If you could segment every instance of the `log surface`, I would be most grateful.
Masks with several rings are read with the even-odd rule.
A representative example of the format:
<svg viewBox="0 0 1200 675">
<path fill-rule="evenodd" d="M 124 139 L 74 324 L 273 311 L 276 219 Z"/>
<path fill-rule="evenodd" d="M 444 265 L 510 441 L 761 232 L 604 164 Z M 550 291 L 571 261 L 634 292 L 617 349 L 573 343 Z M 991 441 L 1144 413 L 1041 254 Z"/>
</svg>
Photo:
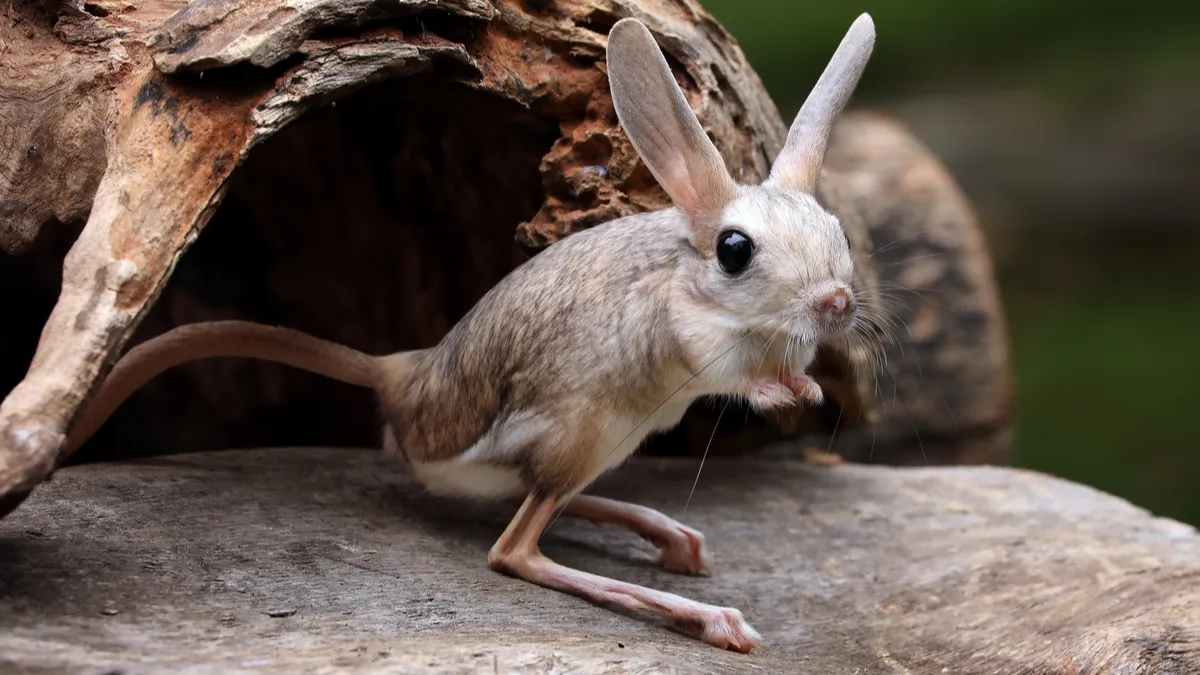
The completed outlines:
<svg viewBox="0 0 1200 675">
<path fill-rule="evenodd" d="M 190 455 L 64 468 L 0 525 L 0 671 L 7 673 L 103 672 L 110 668 L 132 673 L 220 672 L 826 673 L 1181 674 L 1200 672 L 1200 534 L 1092 489 L 1027 471 L 989 467 L 893 468 L 857 465 L 818 467 L 793 461 L 709 460 L 690 505 L 683 513 L 697 465 L 691 460 L 642 459 L 612 476 L 596 491 L 653 506 L 705 532 L 714 558 L 713 577 L 690 578 L 661 571 L 652 564 L 653 547 L 628 533 L 562 517 L 543 538 L 544 551 L 567 565 L 740 609 L 764 637 L 764 649 L 747 656 L 723 652 L 654 625 L 492 572 L 485 554 L 513 511 L 423 498 L 397 467 L 361 450 L 278 449 Z"/>
</svg>

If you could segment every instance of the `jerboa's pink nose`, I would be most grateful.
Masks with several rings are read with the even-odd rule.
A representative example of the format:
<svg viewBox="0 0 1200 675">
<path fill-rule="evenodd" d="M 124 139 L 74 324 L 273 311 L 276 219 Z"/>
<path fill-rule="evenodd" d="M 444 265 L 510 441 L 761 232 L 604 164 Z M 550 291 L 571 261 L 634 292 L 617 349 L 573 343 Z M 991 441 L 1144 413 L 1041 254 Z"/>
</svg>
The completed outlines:
<svg viewBox="0 0 1200 675">
<path fill-rule="evenodd" d="M 821 307 L 824 312 L 833 316 L 840 316 L 844 315 L 850 306 L 851 302 L 849 294 L 843 289 L 838 289 L 825 297 L 821 302 Z"/>
</svg>

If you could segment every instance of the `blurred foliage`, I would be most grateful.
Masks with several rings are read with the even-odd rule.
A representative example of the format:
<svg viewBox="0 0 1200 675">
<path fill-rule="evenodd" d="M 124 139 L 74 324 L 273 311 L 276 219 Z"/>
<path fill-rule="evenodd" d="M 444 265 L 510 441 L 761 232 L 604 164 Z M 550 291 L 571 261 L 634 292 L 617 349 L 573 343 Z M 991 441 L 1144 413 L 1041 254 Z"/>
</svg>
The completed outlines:
<svg viewBox="0 0 1200 675">
<path fill-rule="evenodd" d="M 1092 0 L 971 0 L 864 0 L 860 2 L 804 2 L 797 0 L 700 0 L 735 37 L 786 118 L 797 109 L 851 22 L 862 12 L 870 12 L 877 26 L 877 45 L 856 96 L 860 102 L 937 90 L 949 91 L 977 87 L 981 78 L 1000 88 L 1040 85 L 1087 97 L 1110 93 L 1128 83 L 1152 84 L 1147 78 L 1177 79 L 1177 75 L 1196 72 L 1200 50 L 1200 3 L 1165 0 Z"/>
<path fill-rule="evenodd" d="M 1200 325 L 1200 279 L 1195 270 L 1196 257 L 1164 252 L 1156 240 L 1137 244 L 1121 240 L 1105 242 L 1074 258 L 1075 265 L 1061 271 L 1055 246 L 1029 255 L 1022 266 L 1000 277 L 1009 321 L 1017 383 L 1018 464 L 1077 480 L 1123 497 L 1157 513 L 1200 525 L 1200 463 L 1193 415 L 1200 409 L 1200 358 L 1196 358 Z M 1176 243 L 1176 251 L 1195 252 L 1199 241 Z M 1097 268 L 1089 274 L 1070 269 L 1081 264 Z"/>
<path fill-rule="evenodd" d="M 1032 204 L 1012 204 L 1003 217 L 981 211 L 982 224 L 996 254 L 997 273 L 1008 318 L 1017 388 L 1017 464 L 1075 480 L 1123 497 L 1158 514 L 1200 525 L 1200 455 L 1192 416 L 1200 409 L 1200 254 L 1200 228 L 1184 214 L 1173 227 L 1153 229 L 1132 221 L 1121 227 L 1090 228 L 1084 213 L 1073 222 L 1056 222 Z M 1088 122 L 1100 111 L 1149 91 L 1200 90 L 1200 3 L 1144 1 L 1018 0 L 867 0 L 857 3 L 825 3 L 782 0 L 700 0 L 735 37 L 774 98 L 785 120 L 790 120 L 854 17 L 866 10 L 875 18 L 878 36 L 874 56 L 852 105 L 883 108 L 922 96 L 1032 89 L 1070 112 L 1070 119 Z M 1198 147 L 1192 135 L 1182 147 Z"/>
</svg>

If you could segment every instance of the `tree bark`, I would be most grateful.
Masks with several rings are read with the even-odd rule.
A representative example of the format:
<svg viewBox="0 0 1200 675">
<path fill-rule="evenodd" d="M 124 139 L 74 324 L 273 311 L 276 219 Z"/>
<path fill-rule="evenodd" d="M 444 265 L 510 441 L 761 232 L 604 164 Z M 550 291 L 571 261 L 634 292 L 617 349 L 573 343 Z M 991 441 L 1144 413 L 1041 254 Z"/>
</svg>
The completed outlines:
<svg viewBox="0 0 1200 675">
<path fill-rule="evenodd" d="M 0 513 L 12 508 L 65 461 L 62 440 L 85 401 L 125 347 L 179 323 L 230 316 L 280 323 L 376 353 L 431 345 L 501 276 L 544 245 L 608 219 L 668 204 L 618 127 L 607 89 L 602 53 L 608 28 L 621 16 L 638 15 L 654 32 L 699 117 L 738 180 L 759 181 L 782 144 L 787 127 L 731 36 L 694 2 L 594 0 L 330 0 L 291 5 L 263 0 L 163 2 L 14 0 L 0 21 L 0 241 L 5 288 L 29 281 L 36 290 L 11 298 L 15 328 L 0 344 L 11 391 L 0 406 Z M 745 411 L 694 410 L 679 429 L 650 445 L 651 454 L 690 454 L 750 452 L 784 436 L 822 442 L 836 431 L 836 450 L 861 461 L 953 463 L 1007 462 L 1011 395 L 1003 321 L 986 250 L 970 207 L 936 159 L 895 122 L 862 113 L 844 116 L 833 141 L 818 196 L 845 221 L 860 265 L 859 284 L 876 303 L 885 295 L 901 326 L 878 374 L 869 354 L 834 343 L 820 355 L 817 374 L 832 396 L 831 404 L 780 419 L 755 420 Z M 262 364 L 216 362 L 178 368 L 133 397 L 77 460 L 260 444 L 376 444 L 375 415 L 369 398 L 315 377 Z"/>
</svg>

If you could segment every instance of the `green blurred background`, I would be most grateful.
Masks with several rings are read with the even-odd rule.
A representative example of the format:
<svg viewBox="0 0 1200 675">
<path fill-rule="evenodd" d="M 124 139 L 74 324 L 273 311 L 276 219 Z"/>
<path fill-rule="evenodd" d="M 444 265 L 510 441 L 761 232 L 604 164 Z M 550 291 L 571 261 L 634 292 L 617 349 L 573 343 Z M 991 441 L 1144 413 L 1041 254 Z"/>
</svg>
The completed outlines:
<svg viewBox="0 0 1200 675">
<path fill-rule="evenodd" d="M 1163 515 L 1200 525 L 1200 465 L 1195 421 L 1200 413 L 1200 182 L 1200 2 L 1033 0 L 864 0 L 855 3 L 776 0 L 700 0 L 737 39 L 786 119 L 790 120 L 855 16 L 870 11 L 877 27 L 877 46 L 852 106 L 880 109 L 903 121 L 945 163 L 976 206 L 995 261 L 1010 328 L 1012 357 L 1017 381 L 1017 464 L 1093 485 Z"/>
</svg>

